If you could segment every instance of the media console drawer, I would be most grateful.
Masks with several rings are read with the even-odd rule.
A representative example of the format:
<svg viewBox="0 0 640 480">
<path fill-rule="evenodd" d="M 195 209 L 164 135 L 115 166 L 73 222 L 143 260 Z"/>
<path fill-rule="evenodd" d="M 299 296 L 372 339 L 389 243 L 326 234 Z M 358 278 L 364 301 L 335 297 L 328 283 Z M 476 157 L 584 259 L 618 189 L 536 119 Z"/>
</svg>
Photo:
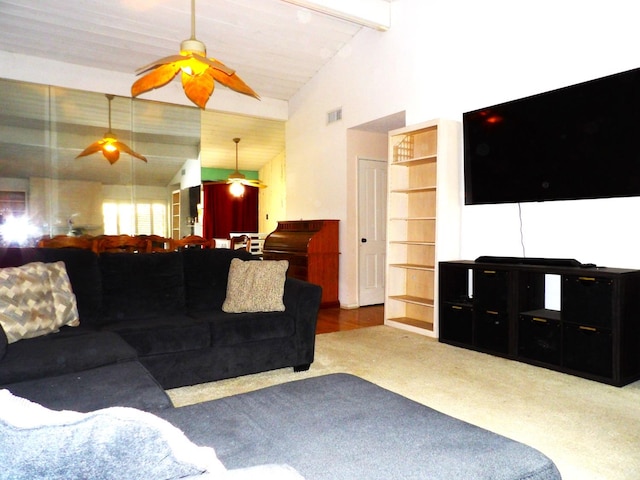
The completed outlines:
<svg viewBox="0 0 640 480">
<path fill-rule="evenodd" d="M 473 310 L 472 306 L 468 304 L 452 303 L 446 302 L 443 306 L 443 312 L 442 314 L 444 318 L 441 322 L 440 337 L 454 342 L 458 342 L 464 344 L 472 344 L 473 324 Z"/>
<path fill-rule="evenodd" d="M 612 324 L 614 291 L 613 293 L 614 280 L 610 278 L 602 278 L 590 275 L 564 275 L 562 285 L 562 303 L 563 321 L 610 328 Z"/>
<path fill-rule="evenodd" d="M 559 366 L 561 363 L 561 346 L 562 332 L 559 311 L 554 314 L 547 311 L 541 311 L 537 312 L 526 312 L 521 314 L 519 319 L 518 334 L 518 356 L 525 358 Z"/>
</svg>

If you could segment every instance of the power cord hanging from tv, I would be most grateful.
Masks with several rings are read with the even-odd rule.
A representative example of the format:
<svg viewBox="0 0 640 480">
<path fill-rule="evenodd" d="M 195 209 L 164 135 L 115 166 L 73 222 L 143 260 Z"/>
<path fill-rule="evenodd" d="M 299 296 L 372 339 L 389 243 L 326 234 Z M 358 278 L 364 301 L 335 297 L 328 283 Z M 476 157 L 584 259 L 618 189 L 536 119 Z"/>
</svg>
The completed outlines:
<svg viewBox="0 0 640 480">
<path fill-rule="evenodd" d="M 518 203 L 518 209 L 520 225 L 520 240 L 522 251 L 522 258 L 526 257 L 523 230 L 523 223 L 522 214 L 521 203 Z"/>
</svg>

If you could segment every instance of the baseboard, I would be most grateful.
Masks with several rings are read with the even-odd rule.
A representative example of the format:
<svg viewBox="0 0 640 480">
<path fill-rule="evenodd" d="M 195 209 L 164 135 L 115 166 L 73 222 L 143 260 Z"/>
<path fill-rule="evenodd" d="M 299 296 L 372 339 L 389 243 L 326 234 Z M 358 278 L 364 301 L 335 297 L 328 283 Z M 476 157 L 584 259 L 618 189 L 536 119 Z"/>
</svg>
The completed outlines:
<svg viewBox="0 0 640 480">
<path fill-rule="evenodd" d="M 340 304 L 340 308 L 343 309 L 356 309 L 361 307 L 357 304 L 350 304 L 346 305 L 344 304 Z"/>
</svg>

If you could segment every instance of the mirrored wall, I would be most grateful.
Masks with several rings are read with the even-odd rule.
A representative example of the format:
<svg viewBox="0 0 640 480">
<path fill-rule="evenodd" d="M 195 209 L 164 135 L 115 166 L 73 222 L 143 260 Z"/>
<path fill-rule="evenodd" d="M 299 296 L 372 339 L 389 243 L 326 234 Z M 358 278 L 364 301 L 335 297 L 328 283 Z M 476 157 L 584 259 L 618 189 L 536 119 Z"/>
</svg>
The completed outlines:
<svg viewBox="0 0 640 480">
<path fill-rule="evenodd" d="M 172 193 L 200 183 L 200 111 L 196 108 L 115 96 L 111 102 L 111 112 L 109 116 L 109 101 L 104 94 L 4 80 L 0 80 L 0 244 L 33 245 L 42 235 L 150 234 L 170 236 L 172 225 Z M 110 128 L 120 140 L 145 157 L 147 162 L 123 153 L 113 165 L 100 152 L 84 157 L 76 158 L 87 146 L 102 138 Z"/>
</svg>

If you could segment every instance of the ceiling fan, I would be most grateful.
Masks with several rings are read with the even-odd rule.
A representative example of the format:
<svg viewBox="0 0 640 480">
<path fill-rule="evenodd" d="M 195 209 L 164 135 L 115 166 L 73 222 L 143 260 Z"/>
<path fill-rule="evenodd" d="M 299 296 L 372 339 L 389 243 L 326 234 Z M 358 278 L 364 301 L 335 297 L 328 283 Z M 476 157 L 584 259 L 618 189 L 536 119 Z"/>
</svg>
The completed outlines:
<svg viewBox="0 0 640 480">
<path fill-rule="evenodd" d="M 205 181 L 202 183 L 223 184 L 230 184 L 230 192 L 235 196 L 242 196 L 244 192 L 244 187 L 247 186 L 261 188 L 266 188 L 267 186 L 259 180 L 253 179 L 247 179 L 245 175 L 241 173 L 238 168 L 238 144 L 241 139 L 236 137 L 237 138 L 232 138 L 236 145 L 235 171 L 230 174 L 225 180 L 219 180 Z"/>
<path fill-rule="evenodd" d="M 147 73 L 135 82 L 131 88 L 132 97 L 136 97 L 141 94 L 154 89 L 162 87 L 167 84 L 180 72 L 184 92 L 189 99 L 201 109 L 205 109 L 206 104 L 214 90 L 215 82 L 218 82 L 235 91 L 255 98 L 260 99 L 259 95 L 252 89 L 231 69 L 214 58 L 207 58 L 205 44 L 195 37 L 195 0 L 191 0 L 191 37 L 181 43 L 179 54 L 162 58 L 150 64 L 136 70 L 136 75 Z"/>
<path fill-rule="evenodd" d="M 124 143 L 118 140 L 117 136 L 111 131 L 111 102 L 115 96 L 111 94 L 104 94 L 108 100 L 108 110 L 109 126 L 108 130 L 104 135 L 102 139 L 94 142 L 82 151 L 76 158 L 78 158 L 102 151 L 103 156 L 113 165 L 119 158 L 121 152 L 127 153 L 146 162 L 148 161 L 144 156 L 134 151 Z"/>
</svg>

